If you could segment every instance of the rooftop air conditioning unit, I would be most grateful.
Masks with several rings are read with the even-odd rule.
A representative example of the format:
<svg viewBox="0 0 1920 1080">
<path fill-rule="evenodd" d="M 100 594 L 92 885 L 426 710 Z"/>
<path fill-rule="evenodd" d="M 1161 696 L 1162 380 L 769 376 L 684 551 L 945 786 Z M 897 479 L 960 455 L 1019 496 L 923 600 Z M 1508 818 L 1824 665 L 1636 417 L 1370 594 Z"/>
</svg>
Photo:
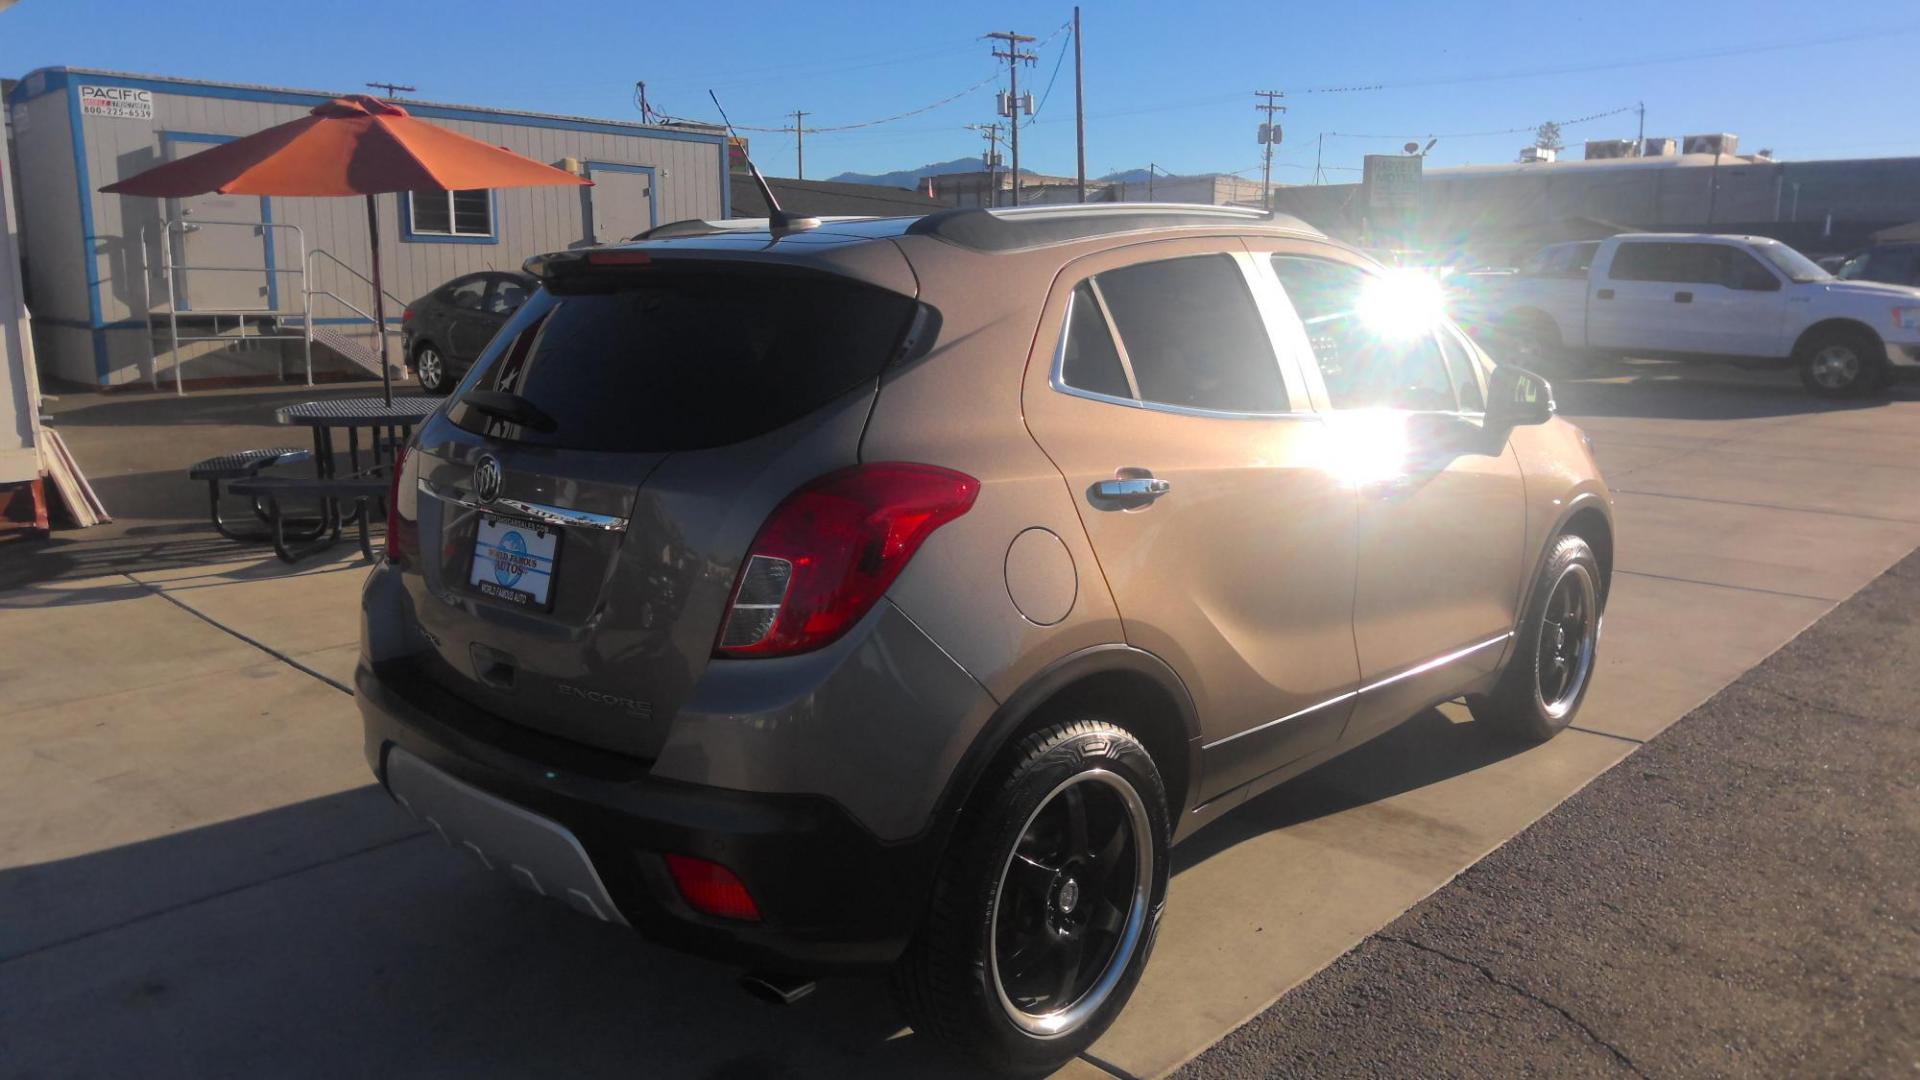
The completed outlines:
<svg viewBox="0 0 1920 1080">
<path fill-rule="evenodd" d="M 1551 163 L 1557 161 L 1557 151 L 1549 148 L 1535 146 L 1523 147 L 1519 155 L 1519 162 L 1524 163 Z"/>
<path fill-rule="evenodd" d="M 1641 154 L 1646 157 L 1671 156 L 1676 155 L 1676 140 L 1669 137 L 1650 137 L 1643 140 Z"/>
<path fill-rule="evenodd" d="M 1635 141 L 1630 139 L 1606 139 L 1604 140 L 1590 140 L 1585 143 L 1584 156 L 1586 160 L 1621 158 L 1634 156 Z"/>
<path fill-rule="evenodd" d="M 1738 136 L 1733 134 L 1717 133 L 1709 134 L 1687 135 L 1683 141 L 1683 154 L 1716 154 L 1731 155 L 1737 153 Z"/>
</svg>

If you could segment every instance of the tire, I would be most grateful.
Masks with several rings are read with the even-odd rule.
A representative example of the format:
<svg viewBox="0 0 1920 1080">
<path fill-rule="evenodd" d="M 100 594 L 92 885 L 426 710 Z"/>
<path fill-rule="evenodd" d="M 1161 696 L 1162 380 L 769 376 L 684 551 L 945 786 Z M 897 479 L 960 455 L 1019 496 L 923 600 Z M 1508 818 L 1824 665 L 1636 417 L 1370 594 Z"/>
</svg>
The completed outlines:
<svg viewBox="0 0 1920 1080">
<path fill-rule="evenodd" d="M 416 348 L 414 355 L 414 366 L 421 389 L 431 394 L 442 395 L 449 391 L 451 384 L 445 358 L 436 347 L 429 343 L 424 343 Z"/>
<path fill-rule="evenodd" d="M 1587 543 L 1577 535 L 1565 535 L 1556 540 L 1531 593 L 1528 610 L 1518 629 L 1515 649 L 1495 689 L 1487 696 L 1468 699 L 1473 718 L 1507 736 L 1530 742 L 1545 742 L 1571 724 L 1591 684 L 1601 623 L 1600 597 L 1605 593 L 1599 565 Z"/>
<path fill-rule="evenodd" d="M 938 874 L 927 918 L 892 974 L 894 996 L 916 1031 L 951 1051 L 998 1071 L 1035 1072 L 1057 1068 L 1086 1048 L 1112 1023 L 1134 990 L 1151 950 L 1167 888 L 1168 815 L 1164 786 L 1149 752 L 1132 734 L 1103 718 L 1085 715 L 1022 739 L 999 772 L 986 778 L 964 816 Z"/>
<path fill-rule="evenodd" d="M 1796 352 L 1795 361 L 1804 387 L 1817 396 L 1832 398 L 1856 397 L 1872 393 L 1882 385 L 1886 374 L 1885 346 L 1868 330 L 1839 328 L 1822 332 L 1807 339 Z"/>
</svg>

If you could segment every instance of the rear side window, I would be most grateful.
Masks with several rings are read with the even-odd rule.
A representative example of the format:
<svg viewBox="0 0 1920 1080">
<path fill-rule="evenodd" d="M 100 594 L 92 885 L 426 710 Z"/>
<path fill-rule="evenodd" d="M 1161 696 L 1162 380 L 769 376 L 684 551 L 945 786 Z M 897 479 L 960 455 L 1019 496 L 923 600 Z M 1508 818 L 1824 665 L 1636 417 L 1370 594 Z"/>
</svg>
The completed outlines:
<svg viewBox="0 0 1920 1080">
<path fill-rule="evenodd" d="M 1112 397 L 1131 399 L 1133 395 L 1107 323 L 1100 309 L 1090 284 L 1082 283 L 1073 291 L 1066 333 L 1062 343 L 1061 378 L 1067 386 Z"/>
<path fill-rule="evenodd" d="M 1232 257 L 1222 254 L 1181 258 L 1126 267 L 1099 274 L 1096 282 L 1110 314 L 1143 401 L 1233 413 L 1279 413 L 1291 408 L 1272 346 L 1241 269 Z"/>
<path fill-rule="evenodd" d="M 1622 243 L 1616 251 L 1607 276 L 1612 280 L 1629 281 L 1681 282 L 1692 280 L 1693 259 L 1689 258 L 1689 245 L 1649 242 Z"/>
<path fill-rule="evenodd" d="M 488 279 L 482 275 L 450 283 L 446 288 L 443 298 L 451 305 L 467 309 L 480 309 L 487 289 Z"/>
<path fill-rule="evenodd" d="M 1467 412 L 1483 412 L 1485 407 L 1484 395 L 1479 378 L 1477 365 L 1472 358 L 1464 341 L 1452 331 L 1444 329 L 1438 334 L 1445 361 L 1458 395 L 1461 409 Z"/>
<path fill-rule="evenodd" d="M 864 382 L 873 381 L 892 358 L 916 309 L 912 299 L 831 275 L 766 268 L 674 268 L 655 263 L 649 268 L 564 282 L 535 293 L 498 334 L 460 387 L 518 393 L 556 421 L 555 430 L 542 433 L 504 422 L 456 402 L 448 415 L 463 428 L 497 438 L 536 445 L 624 452 L 688 450 L 740 442 L 794 421 Z"/>
</svg>

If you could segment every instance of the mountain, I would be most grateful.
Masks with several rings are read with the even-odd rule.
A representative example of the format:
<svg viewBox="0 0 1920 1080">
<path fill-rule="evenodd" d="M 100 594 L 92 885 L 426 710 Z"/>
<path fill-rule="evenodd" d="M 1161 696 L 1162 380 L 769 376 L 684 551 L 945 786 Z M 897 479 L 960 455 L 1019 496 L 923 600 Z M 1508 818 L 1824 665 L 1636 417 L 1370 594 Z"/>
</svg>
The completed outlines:
<svg viewBox="0 0 1920 1080">
<path fill-rule="evenodd" d="M 1100 182 L 1109 182 L 1145 183 L 1149 176 L 1149 169 L 1136 168 L 1127 170 L 1113 172 L 1097 178 Z"/>
<path fill-rule="evenodd" d="M 856 172 L 844 172 L 830 178 L 833 182 L 859 183 L 901 188 L 914 189 L 920 177 L 982 171 L 983 165 L 978 157 L 963 157 L 944 162 L 929 164 L 915 169 L 899 170 L 877 174 L 868 174 Z M 1033 170 L 1023 169 L 1024 174 Z"/>
</svg>

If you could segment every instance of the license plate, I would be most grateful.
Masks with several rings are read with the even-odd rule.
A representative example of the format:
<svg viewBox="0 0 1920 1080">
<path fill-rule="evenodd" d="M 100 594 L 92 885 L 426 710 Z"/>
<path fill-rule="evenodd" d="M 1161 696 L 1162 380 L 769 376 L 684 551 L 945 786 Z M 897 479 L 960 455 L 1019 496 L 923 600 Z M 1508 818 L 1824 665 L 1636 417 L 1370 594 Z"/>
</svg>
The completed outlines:
<svg viewBox="0 0 1920 1080">
<path fill-rule="evenodd" d="M 558 530 L 516 520 L 486 516 L 481 519 L 475 542 L 469 585 L 484 595 L 513 605 L 544 610 L 551 609 L 551 585 L 557 562 Z"/>
</svg>

